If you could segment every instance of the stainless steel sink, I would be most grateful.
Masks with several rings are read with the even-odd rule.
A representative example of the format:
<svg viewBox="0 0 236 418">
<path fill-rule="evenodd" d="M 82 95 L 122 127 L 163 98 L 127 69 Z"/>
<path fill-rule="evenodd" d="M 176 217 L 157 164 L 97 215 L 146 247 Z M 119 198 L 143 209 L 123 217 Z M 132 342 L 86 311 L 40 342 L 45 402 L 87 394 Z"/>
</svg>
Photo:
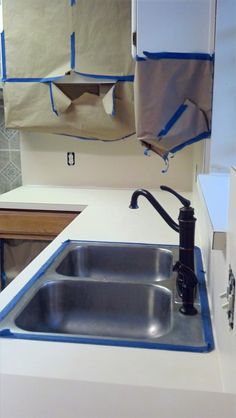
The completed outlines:
<svg viewBox="0 0 236 418">
<path fill-rule="evenodd" d="M 133 281 L 156 282 L 171 278 L 172 272 L 173 254 L 168 250 L 153 246 L 122 244 L 108 244 L 102 243 L 100 244 L 93 244 L 77 245 L 68 252 L 56 269 L 57 273 L 67 276 L 76 277 L 86 277 L 111 280 L 118 279 L 122 281 Z"/>
<path fill-rule="evenodd" d="M 130 244 L 74 241 L 65 243 L 62 248 L 30 282 L 9 305 L 0 319 L 0 337 L 37 339 L 55 341 L 68 341 L 100 344 L 198 351 L 209 351 L 210 346 L 206 338 L 204 323 L 207 319 L 208 331 L 210 324 L 208 305 L 201 306 L 201 293 L 205 297 L 205 284 L 200 279 L 200 300 L 195 301 L 200 315 L 186 317 L 179 312 L 181 301 L 176 291 L 176 273 L 173 273 L 173 262 L 178 259 L 178 247 L 137 244 Z M 197 269 L 202 268 L 197 257 L 196 261 Z"/>
<path fill-rule="evenodd" d="M 171 291 L 158 286 L 117 283 L 118 282 L 104 282 L 78 281 L 69 279 L 67 280 L 46 282 L 37 292 L 15 320 L 16 325 L 20 328 L 28 331 L 106 337 L 148 339 L 156 338 L 171 330 Z"/>
</svg>

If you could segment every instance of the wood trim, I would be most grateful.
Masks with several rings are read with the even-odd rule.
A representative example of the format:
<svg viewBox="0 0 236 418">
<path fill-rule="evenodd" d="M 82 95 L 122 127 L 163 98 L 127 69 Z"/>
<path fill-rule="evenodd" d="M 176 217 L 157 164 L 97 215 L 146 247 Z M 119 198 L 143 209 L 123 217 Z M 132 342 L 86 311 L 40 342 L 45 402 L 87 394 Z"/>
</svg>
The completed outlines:
<svg viewBox="0 0 236 418">
<path fill-rule="evenodd" d="M 10 210 L 0 209 L 0 238 L 25 239 L 53 240 L 63 229 L 77 217 L 80 212 L 70 212 L 23 210 Z"/>
</svg>

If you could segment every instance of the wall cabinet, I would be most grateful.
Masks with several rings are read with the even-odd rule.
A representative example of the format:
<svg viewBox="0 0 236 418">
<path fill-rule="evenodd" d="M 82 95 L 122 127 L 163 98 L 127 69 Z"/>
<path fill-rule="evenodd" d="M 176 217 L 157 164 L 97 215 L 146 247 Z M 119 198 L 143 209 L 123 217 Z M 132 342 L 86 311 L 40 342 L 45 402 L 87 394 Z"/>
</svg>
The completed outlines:
<svg viewBox="0 0 236 418">
<path fill-rule="evenodd" d="M 136 26 L 137 33 L 136 38 L 137 48 L 136 52 L 138 56 L 144 56 L 142 51 L 156 52 L 209 53 L 213 53 L 214 49 L 214 36 L 215 16 L 216 0 L 133 0 L 133 30 Z"/>
<path fill-rule="evenodd" d="M 26 0 L 10 0 L 3 0 L 3 31 L 1 35 L 2 49 L 2 75 L 4 83 L 5 123 L 8 128 L 65 135 L 83 139 L 108 141 L 122 139 L 134 134 L 135 130 L 133 92 L 134 64 L 131 54 L 131 0 L 100 0 L 86 1 L 82 0 L 72 1 L 65 0 L 55 1 L 41 0 L 37 2 Z M 71 77 L 79 85 L 70 88 Z M 97 81 L 96 85 L 87 82 L 91 79 Z M 114 83 L 104 85 L 104 80 Z M 16 48 L 20 42 L 22 48 Z"/>
</svg>

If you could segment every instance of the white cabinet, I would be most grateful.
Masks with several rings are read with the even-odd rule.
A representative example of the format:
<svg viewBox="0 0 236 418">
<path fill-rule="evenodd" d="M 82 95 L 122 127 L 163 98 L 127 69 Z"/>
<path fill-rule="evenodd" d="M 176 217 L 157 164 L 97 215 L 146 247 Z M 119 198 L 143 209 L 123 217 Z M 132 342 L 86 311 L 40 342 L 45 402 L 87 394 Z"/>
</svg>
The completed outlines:
<svg viewBox="0 0 236 418">
<path fill-rule="evenodd" d="M 214 49 L 215 4 L 216 0 L 133 0 L 133 30 L 137 29 L 137 51 L 133 51 L 133 56 L 136 52 L 138 56 L 143 56 L 143 51 L 156 52 L 202 53 L 213 53 Z"/>
</svg>

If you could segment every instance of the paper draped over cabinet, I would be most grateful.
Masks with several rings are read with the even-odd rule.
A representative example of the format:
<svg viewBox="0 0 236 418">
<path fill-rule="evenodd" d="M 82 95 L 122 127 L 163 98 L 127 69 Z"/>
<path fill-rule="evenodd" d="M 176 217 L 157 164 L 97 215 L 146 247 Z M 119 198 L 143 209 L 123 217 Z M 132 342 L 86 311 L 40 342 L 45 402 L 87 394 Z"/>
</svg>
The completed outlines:
<svg viewBox="0 0 236 418">
<path fill-rule="evenodd" d="M 210 136 L 211 130 L 211 119 L 213 72 L 213 57 L 203 53 L 181 54 L 168 52 L 164 53 L 145 53 L 146 59 L 139 60 L 135 63 L 131 55 L 131 0 L 126 0 L 3 0 L 3 16 L 4 30 L 1 35 L 4 90 L 5 122 L 8 128 L 68 135 L 86 139 L 98 139 L 106 141 L 112 141 L 128 137 L 136 132 L 142 144 L 167 160 L 170 153 L 174 153 L 189 144 Z M 60 78 L 65 77 L 72 72 L 95 78 L 95 84 L 60 84 Z M 100 84 L 104 77 L 113 84 Z"/>
<path fill-rule="evenodd" d="M 97 76 L 105 76 L 117 78 L 134 76 L 134 64 L 131 54 L 131 0 L 78 0 L 74 1 L 68 0 L 42 0 L 38 1 L 26 0 L 3 0 L 4 35 L 4 48 L 6 53 L 4 59 L 5 70 L 4 79 L 9 80 L 29 80 L 34 81 L 42 79 L 51 79 L 64 76 L 70 71 Z"/>
<path fill-rule="evenodd" d="M 131 54 L 131 0 L 42 0 L 38 1 L 26 0 L 3 0 L 4 31 L 1 35 L 3 70 L 5 115 L 6 126 L 10 128 L 75 136 L 87 139 L 116 140 L 132 135 L 135 131 L 133 90 L 134 64 Z M 61 77 L 65 78 L 72 72 L 96 78 L 95 84 L 66 84 L 60 83 Z M 98 84 L 105 78 L 109 78 L 110 84 Z"/>
<path fill-rule="evenodd" d="M 168 59 L 166 58 L 141 60 L 136 63 L 135 86 L 135 104 L 136 130 L 138 138 L 145 146 L 166 159 L 168 158 L 169 153 L 175 153 L 185 146 L 202 139 L 210 136 L 213 80 L 213 60 L 207 56 L 202 59 L 191 59 L 180 57 Z"/>
<path fill-rule="evenodd" d="M 69 135 L 86 139 L 98 139 L 106 141 L 111 141 L 121 139 L 131 135 L 135 133 L 134 109 L 133 94 L 133 83 L 127 82 L 118 82 L 113 85 L 101 85 L 94 84 L 90 85 L 78 84 L 56 84 L 49 82 L 47 83 L 6 83 L 4 89 L 5 115 L 5 123 L 8 128 L 21 129 L 31 131 Z"/>
</svg>

